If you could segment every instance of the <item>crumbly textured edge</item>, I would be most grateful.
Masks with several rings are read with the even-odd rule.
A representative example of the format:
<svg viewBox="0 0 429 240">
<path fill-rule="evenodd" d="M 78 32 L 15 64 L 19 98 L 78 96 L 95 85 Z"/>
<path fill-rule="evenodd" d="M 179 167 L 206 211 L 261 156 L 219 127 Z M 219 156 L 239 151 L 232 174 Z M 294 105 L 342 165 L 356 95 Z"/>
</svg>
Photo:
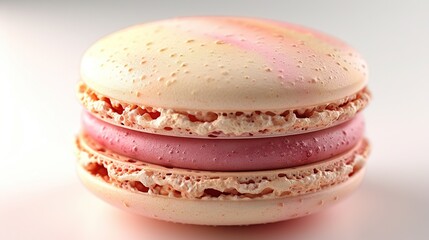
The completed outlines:
<svg viewBox="0 0 429 240">
<path fill-rule="evenodd" d="M 82 133 L 76 140 L 78 164 L 95 177 L 99 178 L 117 187 L 131 191 L 154 195 L 159 195 L 177 198 L 192 199 L 273 199 L 310 193 L 322 190 L 346 181 L 351 176 L 362 168 L 365 163 L 369 150 L 369 145 L 365 139 L 348 152 L 330 159 L 316 163 L 299 167 L 266 171 L 242 172 L 215 172 L 190 170 L 175 168 L 168 168 L 128 158 L 109 151 Z"/>
<path fill-rule="evenodd" d="M 130 128 L 135 130 L 166 135 L 204 137 L 238 137 L 288 135 L 317 130 L 339 124 L 352 118 L 367 105 L 370 99 L 370 92 L 365 88 L 353 95 L 329 104 L 299 109 L 287 109 L 280 111 L 226 112 L 179 111 L 172 109 L 168 109 L 125 103 L 102 95 L 89 88 L 84 82 L 79 82 L 77 94 L 79 99 L 86 109 L 98 117 L 113 124 Z"/>
</svg>

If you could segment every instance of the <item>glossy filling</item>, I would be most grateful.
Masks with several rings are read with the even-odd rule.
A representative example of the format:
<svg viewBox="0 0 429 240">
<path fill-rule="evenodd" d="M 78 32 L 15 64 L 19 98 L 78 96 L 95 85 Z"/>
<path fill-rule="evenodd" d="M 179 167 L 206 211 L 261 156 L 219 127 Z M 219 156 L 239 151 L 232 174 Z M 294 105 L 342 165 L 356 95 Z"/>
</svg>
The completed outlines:
<svg viewBox="0 0 429 240">
<path fill-rule="evenodd" d="M 212 171 L 250 171 L 286 168 L 304 165 L 324 160 L 347 151 L 354 147 L 363 137 L 364 125 L 362 116 L 358 115 L 353 119 L 340 125 L 319 131 L 303 134 L 279 137 L 240 139 L 208 139 L 173 137 L 146 133 L 119 127 L 98 119 L 85 111 L 82 116 L 82 124 L 84 132 L 102 146 L 121 155 L 142 161 L 168 167 Z"/>
</svg>

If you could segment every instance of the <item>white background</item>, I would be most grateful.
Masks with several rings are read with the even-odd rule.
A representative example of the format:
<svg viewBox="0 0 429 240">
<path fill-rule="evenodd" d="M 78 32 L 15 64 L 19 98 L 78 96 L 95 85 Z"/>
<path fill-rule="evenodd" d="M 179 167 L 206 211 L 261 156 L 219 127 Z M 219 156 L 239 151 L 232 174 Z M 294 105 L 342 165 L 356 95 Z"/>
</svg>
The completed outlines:
<svg viewBox="0 0 429 240">
<path fill-rule="evenodd" d="M 122 236 L 125 231 L 148 237 L 151 228 L 140 226 L 123 228 L 114 221 L 106 221 L 106 216 L 122 215 L 87 193 L 79 184 L 75 174 L 73 144 L 74 136 L 79 130 L 79 117 L 81 108 L 75 96 L 75 85 L 79 78 L 79 63 L 84 50 L 102 36 L 130 25 L 147 21 L 185 15 L 233 15 L 271 18 L 296 23 L 323 31 L 344 40 L 357 49 L 368 62 L 370 73 L 369 86 L 375 97 L 366 112 L 367 134 L 373 146 L 364 183 L 354 196 L 321 216 L 328 215 L 321 223 L 309 223 L 309 228 L 314 228 L 314 236 L 321 236 L 321 228 L 330 237 L 345 235 L 341 239 L 361 239 L 394 238 L 426 239 L 429 234 L 429 139 L 429 1 L 250 1 L 198 1 L 182 0 L 178 1 L 121 1 L 92 3 L 64 2 L 0 1 L 0 159 L 0 225 L 10 226 L 0 231 L 0 239 L 27 238 L 47 238 L 49 226 L 67 217 L 67 226 L 62 226 L 56 236 L 61 237 L 67 232 L 69 238 L 90 239 L 96 228 L 100 237 Z M 241 238 L 245 235 L 269 231 L 283 236 L 291 234 L 292 222 L 281 225 L 234 230 L 235 238 Z M 198 233 L 207 231 L 220 235 L 219 230 L 206 230 L 198 229 Z M 179 233 L 177 225 L 165 225 Z M 222 234 L 231 237 L 230 230 L 221 230 Z M 28 231 L 18 231 L 24 227 Z"/>
</svg>

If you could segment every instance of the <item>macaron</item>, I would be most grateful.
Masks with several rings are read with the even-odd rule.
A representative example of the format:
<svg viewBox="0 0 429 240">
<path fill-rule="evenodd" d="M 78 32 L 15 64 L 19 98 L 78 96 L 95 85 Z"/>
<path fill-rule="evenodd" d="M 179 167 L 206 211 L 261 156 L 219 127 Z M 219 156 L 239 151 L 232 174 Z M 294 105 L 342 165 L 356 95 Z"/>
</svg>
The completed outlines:
<svg viewBox="0 0 429 240">
<path fill-rule="evenodd" d="M 363 177 L 370 146 L 364 135 L 364 120 L 361 111 L 367 106 L 371 97 L 367 85 L 368 76 L 366 63 L 354 49 L 337 39 L 307 28 L 273 20 L 237 17 L 183 17 L 141 24 L 127 28 L 104 37 L 91 46 L 83 56 L 81 67 L 81 80 L 78 84 L 77 95 L 84 108 L 82 115 L 82 130 L 76 138 L 77 165 L 79 176 L 86 187 L 102 199 L 126 211 L 161 220 L 198 225 L 245 225 L 275 222 L 305 216 L 321 210 L 351 194 L 359 185 Z"/>
</svg>

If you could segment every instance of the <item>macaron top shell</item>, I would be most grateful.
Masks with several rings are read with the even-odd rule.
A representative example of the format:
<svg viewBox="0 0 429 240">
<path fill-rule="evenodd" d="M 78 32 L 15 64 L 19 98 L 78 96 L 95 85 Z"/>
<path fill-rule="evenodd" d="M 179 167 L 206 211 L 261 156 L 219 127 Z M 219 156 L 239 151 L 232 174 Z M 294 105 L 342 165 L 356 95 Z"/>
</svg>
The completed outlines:
<svg viewBox="0 0 429 240">
<path fill-rule="evenodd" d="M 284 110 L 315 106 L 332 102 L 353 95 L 365 87 L 367 80 L 367 71 L 366 64 L 356 51 L 342 42 L 321 33 L 302 27 L 270 20 L 230 17 L 188 17 L 155 22 L 134 26 L 107 36 L 94 44 L 84 55 L 81 67 L 81 75 L 83 82 L 96 92 L 115 100 L 133 104 L 179 110 L 218 111 L 227 111 Z"/>
</svg>

